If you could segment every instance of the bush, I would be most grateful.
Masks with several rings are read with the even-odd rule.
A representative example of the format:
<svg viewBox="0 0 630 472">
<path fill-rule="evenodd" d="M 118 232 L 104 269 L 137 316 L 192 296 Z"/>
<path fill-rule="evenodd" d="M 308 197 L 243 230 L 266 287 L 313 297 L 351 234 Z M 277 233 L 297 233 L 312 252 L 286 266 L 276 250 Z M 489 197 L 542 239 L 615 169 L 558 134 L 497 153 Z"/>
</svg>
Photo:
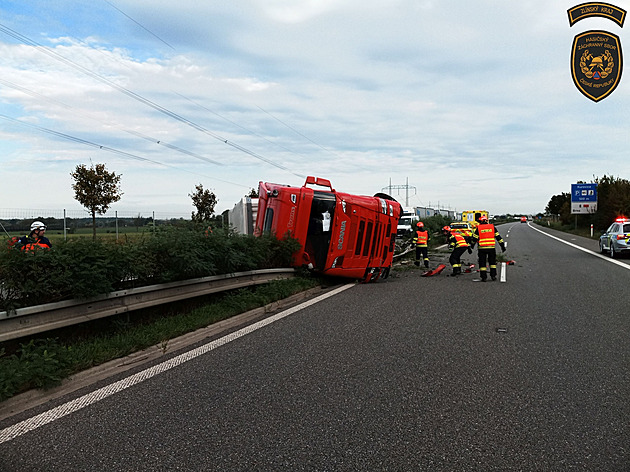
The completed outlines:
<svg viewBox="0 0 630 472">
<path fill-rule="evenodd" d="M 68 299 L 83 299 L 125 288 L 256 269 L 279 267 L 290 267 L 291 255 L 299 246 L 296 240 L 277 240 L 270 236 L 255 238 L 220 229 L 208 235 L 194 225 L 182 228 L 167 228 L 132 239 L 125 238 L 119 241 L 79 238 L 57 243 L 52 249 L 24 252 L 5 246 L 0 252 L 0 310 L 7 311 L 21 307 L 47 303 Z"/>
<path fill-rule="evenodd" d="M 63 378 L 67 377 L 70 372 L 71 361 L 70 352 L 68 348 L 59 344 L 56 339 L 47 338 L 47 339 L 32 340 L 25 344 L 21 344 L 17 353 L 10 356 L 5 356 L 4 350 L 0 350 L 0 401 L 10 397 L 16 392 L 23 391 L 33 388 L 42 388 L 46 389 L 60 384 Z"/>
</svg>

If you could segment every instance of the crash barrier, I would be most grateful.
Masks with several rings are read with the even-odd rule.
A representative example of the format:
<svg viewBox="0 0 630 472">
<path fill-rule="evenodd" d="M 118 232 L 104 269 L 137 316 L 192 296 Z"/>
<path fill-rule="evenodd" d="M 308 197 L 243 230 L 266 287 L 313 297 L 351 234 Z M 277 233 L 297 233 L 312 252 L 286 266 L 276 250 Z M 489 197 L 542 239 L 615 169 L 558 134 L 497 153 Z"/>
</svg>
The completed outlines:
<svg viewBox="0 0 630 472">
<path fill-rule="evenodd" d="M 14 311 L 0 311 L 0 342 L 11 340 L 106 317 L 204 295 L 267 283 L 274 280 L 295 277 L 296 271 L 292 268 L 276 268 L 234 273 L 141 287 L 113 292 L 85 300 L 71 300 L 21 308 Z"/>
</svg>

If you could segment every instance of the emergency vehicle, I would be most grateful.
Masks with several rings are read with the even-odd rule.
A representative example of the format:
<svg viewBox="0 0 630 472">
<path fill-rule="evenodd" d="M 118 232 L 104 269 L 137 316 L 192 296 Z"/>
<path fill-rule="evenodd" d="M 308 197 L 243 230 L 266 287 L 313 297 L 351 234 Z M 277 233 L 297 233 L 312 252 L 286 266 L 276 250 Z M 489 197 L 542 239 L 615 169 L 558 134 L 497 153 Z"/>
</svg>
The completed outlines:
<svg viewBox="0 0 630 472">
<path fill-rule="evenodd" d="M 466 221 L 457 221 L 459 222 L 454 222 L 450 224 L 451 232 L 457 232 L 461 234 L 466 238 L 469 239 L 472 237 L 473 231 L 472 227 L 470 223 Z"/>
<path fill-rule="evenodd" d="M 489 219 L 488 211 L 482 210 L 473 210 L 471 211 L 462 211 L 462 221 L 468 222 L 473 230 L 479 223 L 479 219 L 482 215 Z"/>
<path fill-rule="evenodd" d="M 373 197 L 353 195 L 336 191 L 327 179 L 308 176 L 302 187 L 260 182 L 258 208 L 254 234 L 259 235 L 267 233 L 274 234 L 277 238 L 292 237 L 300 242 L 301 247 L 293 256 L 293 266 L 298 267 L 304 266 L 321 274 L 359 279 L 366 282 L 388 277 L 392 263 L 398 222 L 401 214 L 401 205 L 386 194 L 377 194 Z M 326 187 L 326 190 L 316 190 L 308 186 Z"/>
</svg>

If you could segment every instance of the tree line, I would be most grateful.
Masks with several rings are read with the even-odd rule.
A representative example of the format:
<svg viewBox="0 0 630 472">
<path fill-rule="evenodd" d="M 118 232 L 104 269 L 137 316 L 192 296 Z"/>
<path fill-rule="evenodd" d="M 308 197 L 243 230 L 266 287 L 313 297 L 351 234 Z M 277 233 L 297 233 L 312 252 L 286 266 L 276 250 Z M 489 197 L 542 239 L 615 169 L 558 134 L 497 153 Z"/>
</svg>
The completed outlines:
<svg viewBox="0 0 630 472">
<path fill-rule="evenodd" d="M 546 207 L 545 211 L 547 215 L 556 215 L 562 224 L 567 225 L 574 223 L 577 216 L 578 224 L 588 225 L 593 224 L 594 229 L 598 231 L 605 230 L 616 218 L 621 216 L 630 217 L 630 181 L 619 177 L 605 175 L 601 177 L 595 177 L 590 183 L 597 183 L 597 212 L 588 215 L 575 215 L 571 213 L 571 193 L 563 193 L 552 196 Z M 576 182 L 579 183 L 588 183 L 586 182 Z"/>
</svg>

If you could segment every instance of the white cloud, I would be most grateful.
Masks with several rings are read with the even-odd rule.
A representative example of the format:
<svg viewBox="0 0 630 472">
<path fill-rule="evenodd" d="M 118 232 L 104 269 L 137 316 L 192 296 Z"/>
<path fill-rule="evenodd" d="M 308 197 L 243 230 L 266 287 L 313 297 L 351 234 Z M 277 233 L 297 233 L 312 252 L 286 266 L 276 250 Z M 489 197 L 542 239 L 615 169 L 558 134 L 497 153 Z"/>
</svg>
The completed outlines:
<svg viewBox="0 0 630 472">
<path fill-rule="evenodd" d="M 199 182 L 217 193 L 220 211 L 229 208 L 261 180 L 301 185 L 305 174 L 329 178 L 338 190 L 366 194 L 379 193 L 391 180 L 395 186 L 408 182 L 417 189 L 416 202 L 448 205 L 461 211 L 470 205 L 496 212 L 541 212 L 552 195 L 568 190 L 571 183 L 604 174 L 625 176 L 630 168 L 623 157 L 629 147 L 627 108 L 630 92 L 623 82 L 610 97 L 596 104 L 583 97 L 572 83 L 569 67 L 571 43 L 581 24 L 569 28 L 566 12 L 570 2 L 441 1 L 255 1 L 248 0 L 203 2 L 117 1 L 115 5 L 134 21 L 104 3 L 88 13 L 79 1 L 66 0 L 50 9 L 36 1 L 0 7 L 9 27 L 64 57 L 62 61 L 6 35 L 0 37 L 0 114 L 165 165 L 160 166 L 85 145 L 2 119 L 0 154 L 3 202 L 23 190 L 19 175 L 27 168 L 31 179 L 46 181 L 45 206 L 63 207 L 74 204 L 67 177 L 75 165 L 93 160 L 121 173 L 125 196 L 117 205 L 167 208 L 188 215 L 192 209 L 189 194 Z M 592 24 L 622 33 L 614 24 L 596 21 Z"/>
</svg>

